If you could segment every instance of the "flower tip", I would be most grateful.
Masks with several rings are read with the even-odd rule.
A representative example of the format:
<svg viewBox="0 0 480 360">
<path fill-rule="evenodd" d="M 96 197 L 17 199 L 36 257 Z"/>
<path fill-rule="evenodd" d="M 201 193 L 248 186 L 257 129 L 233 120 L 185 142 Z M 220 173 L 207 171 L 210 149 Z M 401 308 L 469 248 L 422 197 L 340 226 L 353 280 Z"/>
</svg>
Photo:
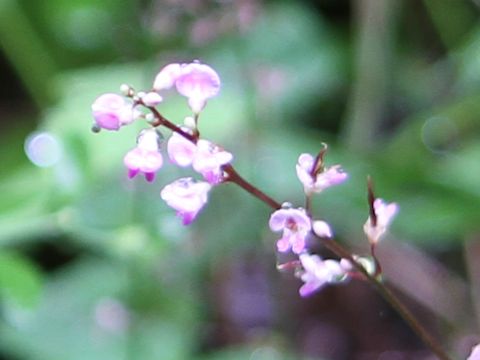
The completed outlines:
<svg viewBox="0 0 480 360">
<path fill-rule="evenodd" d="M 155 177 L 155 173 L 153 172 L 146 172 L 144 175 L 147 182 L 151 182 L 150 183 L 154 181 Z"/>
<path fill-rule="evenodd" d="M 139 169 L 128 169 L 128 178 L 131 179 L 133 178 L 139 173 Z"/>
<path fill-rule="evenodd" d="M 153 88 L 155 91 L 159 91 L 169 89 L 174 85 L 181 73 L 182 69 L 180 64 L 176 63 L 165 65 L 156 76 L 154 80 Z"/>
<path fill-rule="evenodd" d="M 162 96 L 155 92 L 151 92 L 144 94 L 141 98 L 142 101 L 146 106 L 150 107 L 154 107 L 160 104 L 163 100 Z"/>
<path fill-rule="evenodd" d="M 328 223 L 324 221 L 318 220 L 313 222 L 313 230 L 315 234 L 316 235 L 321 238 L 332 238 L 333 234 L 331 228 Z"/>
<path fill-rule="evenodd" d="M 313 287 L 309 284 L 305 284 L 299 288 L 299 294 L 302 298 L 306 298 L 311 296 L 317 289 Z"/>
<path fill-rule="evenodd" d="M 182 225 L 187 226 L 191 224 L 194 220 L 196 216 L 196 213 L 190 213 L 192 212 L 186 213 L 179 212 L 176 214 L 182 218 Z"/>
</svg>

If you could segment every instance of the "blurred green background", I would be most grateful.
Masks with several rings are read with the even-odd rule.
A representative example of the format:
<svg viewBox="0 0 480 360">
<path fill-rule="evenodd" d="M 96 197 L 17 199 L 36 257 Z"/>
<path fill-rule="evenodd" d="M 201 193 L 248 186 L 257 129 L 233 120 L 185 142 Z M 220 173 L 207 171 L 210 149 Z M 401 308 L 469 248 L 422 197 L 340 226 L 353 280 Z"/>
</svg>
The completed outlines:
<svg viewBox="0 0 480 360">
<path fill-rule="evenodd" d="M 294 171 L 299 153 L 319 151 L 322 141 L 331 145 L 327 160 L 330 164 L 341 163 L 350 176 L 348 183 L 329 190 L 314 200 L 315 214 L 333 224 L 338 240 L 360 254 L 368 248 L 361 229 L 368 214 L 366 199 L 366 175 L 373 175 L 378 196 L 400 203 L 401 211 L 392 227 L 391 236 L 379 245 L 379 255 L 389 282 L 429 330 L 454 354 L 464 358 L 473 344 L 479 342 L 480 281 L 480 2 L 475 0 L 326 0 L 322 1 L 198 0 L 48 0 L 0 0 L 0 147 L 0 360 L 219 359 L 432 359 L 420 341 L 366 283 L 352 282 L 346 286 L 328 287 L 309 299 L 298 298 L 299 281 L 291 275 L 276 272 L 275 236 L 267 227 L 270 208 L 231 185 L 217 187 L 195 224 L 185 228 L 158 196 L 161 188 L 185 172 L 166 164 L 152 185 L 139 178 L 129 181 L 121 160 L 143 124 L 127 127 L 116 133 L 92 134 L 90 105 L 101 92 L 117 92 L 123 82 L 137 89 L 149 89 L 158 70 L 169 62 L 199 59 L 219 71 L 223 84 L 221 95 L 210 101 L 200 120 L 201 134 L 236 154 L 234 164 L 244 176 L 278 200 L 303 205 L 302 190 Z M 40 131 L 51 135 L 40 160 L 52 165 L 38 168 L 29 161 L 23 148 L 27 137 Z M 171 94 L 159 110 L 177 124 L 188 114 L 185 98 Z M 331 255 L 319 246 L 319 254 Z"/>
</svg>

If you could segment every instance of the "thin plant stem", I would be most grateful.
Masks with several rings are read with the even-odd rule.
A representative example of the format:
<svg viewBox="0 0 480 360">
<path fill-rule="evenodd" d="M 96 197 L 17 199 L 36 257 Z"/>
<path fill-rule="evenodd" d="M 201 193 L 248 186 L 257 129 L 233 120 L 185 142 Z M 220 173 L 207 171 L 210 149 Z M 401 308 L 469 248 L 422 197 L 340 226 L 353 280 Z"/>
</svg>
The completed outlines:
<svg viewBox="0 0 480 360">
<path fill-rule="evenodd" d="M 363 278 L 370 283 L 391 306 L 396 310 L 428 348 L 441 360 L 451 360 L 442 347 L 419 322 L 414 316 L 392 291 L 387 287 L 374 275 L 369 274 L 367 270 L 357 261 L 356 261 L 351 253 L 337 242 L 332 239 L 325 239 L 315 236 L 318 239 L 331 251 L 341 258 L 349 260 L 354 268 L 365 277 Z M 282 205 L 242 177 L 231 164 L 223 166 L 223 170 L 226 174 L 225 182 L 231 182 L 236 184 L 274 210 L 280 209 Z M 155 121 L 151 123 L 152 126 L 157 127 L 162 125 L 179 134 L 194 143 L 198 142 L 198 137 L 185 131 L 165 118 L 153 107 L 148 107 L 155 116 Z M 378 261 L 374 255 L 376 262 Z"/>
<path fill-rule="evenodd" d="M 331 239 L 323 239 L 318 237 L 327 248 L 341 258 L 345 258 L 350 261 L 357 271 L 359 271 L 371 285 L 373 285 L 383 298 L 396 310 L 412 329 L 416 334 L 431 350 L 440 360 L 451 360 L 448 354 L 444 351 L 442 347 L 419 322 L 414 316 L 392 291 L 375 277 L 370 274 L 360 263 L 355 260 L 350 252 L 339 244 Z"/>
<path fill-rule="evenodd" d="M 272 198 L 267 195 L 263 192 L 240 176 L 233 166 L 227 165 L 222 168 L 227 175 L 227 180 L 236 184 L 271 207 L 276 210 L 280 209 L 282 205 L 278 202 Z"/>
</svg>

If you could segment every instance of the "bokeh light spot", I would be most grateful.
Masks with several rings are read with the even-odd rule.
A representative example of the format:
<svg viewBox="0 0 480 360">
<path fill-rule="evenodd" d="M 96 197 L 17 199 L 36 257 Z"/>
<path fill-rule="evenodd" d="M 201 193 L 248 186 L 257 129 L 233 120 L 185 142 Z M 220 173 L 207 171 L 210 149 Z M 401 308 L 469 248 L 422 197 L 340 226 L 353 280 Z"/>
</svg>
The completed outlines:
<svg viewBox="0 0 480 360">
<path fill-rule="evenodd" d="M 50 167 L 58 163 L 62 155 L 62 148 L 59 140 L 51 134 L 47 132 L 36 132 L 27 137 L 24 147 L 25 152 L 30 161 L 37 166 L 42 167 Z"/>
</svg>

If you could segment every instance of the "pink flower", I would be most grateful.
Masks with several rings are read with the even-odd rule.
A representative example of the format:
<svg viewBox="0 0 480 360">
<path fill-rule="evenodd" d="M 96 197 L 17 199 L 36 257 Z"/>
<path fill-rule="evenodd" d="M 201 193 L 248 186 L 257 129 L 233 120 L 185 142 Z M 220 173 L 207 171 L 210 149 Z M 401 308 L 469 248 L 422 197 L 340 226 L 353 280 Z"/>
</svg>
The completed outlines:
<svg viewBox="0 0 480 360">
<path fill-rule="evenodd" d="M 111 93 L 106 93 L 97 98 L 92 105 L 92 112 L 96 125 L 100 128 L 111 130 L 117 130 L 122 126 L 129 124 L 134 121 L 137 116 L 141 113 L 125 100 L 125 98 L 117 94 Z"/>
<path fill-rule="evenodd" d="M 346 280 L 346 273 L 340 262 L 333 260 L 324 260 L 319 257 L 320 256 L 303 253 L 299 257 L 303 269 L 300 273 L 299 276 L 304 283 L 299 290 L 300 295 L 303 297 L 309 296 L 314 292 L 320 289 L 325 285 L 329 283 L 334 283 Z"/>
<path fill-rule="evenodd" d="M 471 353 L 467 359 L 465 360 L 480 360 L 480 344 L 478 345 L 477 345 L 473 348 Z"/>
<path fill-rule="evenodd" d="M 389 225 L 398 211 L 398 205 L 395 203 L 391 203 L 389 204 L 378 198 L 375 200 L 373 205 L 376 216 L 376 224 L 373 224 L 371 217 L 369 217 L 364 225 L 364 231 L 368 238 L 371 244 L 376 244 L 387 230 Z"/>
<path fill-rule="evenodd" d="M 283 237 L 277 241 L 277 249 L 281 252 L 286 252 L 291 248 L 294 253 L 300 253 L 305 249 L 306 237 L 311 229 L 311 221 L 303 209 L 281 209 L 274 212 L 270 217 L 269 224 L 270 229 L 275 232 L 283 231 Z"/>
<path fill-rule="evenodd" d="M 207 197 L 208 193 L 211 188 L 211 185 L 205 182 L 196 182 L 191 178 L 181 178 L 163 188 L 160 195 L 163 200 L 171 207 L 177 211 L 177 215 L 181 217 L 184 225 L 190 224 L 196 217 L 199 212 L 207 202 Z"/>
<path fill-rule="evenodd" d="M 153 87 L 157 91 L 170 88 L 175 85 L 178 92 L 182 95 L 188 98 L 188 103 L 193 112 L 197 114 L 204 108 L 208 99 L 217 95 L 220 90 L 220 79 L 217 73 L 210 66 L 197 62 L 193 62 L 188 64 L 170 64 L 163 68 L 158 74 L 155 79 Z"/>
<path fill-rule="evenodd" d="M 232 154 L 224 150 L 212 143 L 206 140 L 199 140 L 197 143 L 197 148 L 193 160 L 193 169 L 198 172 L 211 184 L 219 184 L 223 179 L 223 173 L 222 166 L 231 162 L 233 158 Z"/>
<path fill-rule="evenodd" d="M 297 176 L 302 183 L 306 194 L 318 193 L 331 186 L 339 184 L 346 180 L 348 176 L 347 173 L 343 172 L 339 164 L 325 169 L 323 171 L 312 175 L 312 169 L 315 164 L 315 159 L 311 154 L 304 153 L 299 156 L 297 165 L 296 166 Z"/>
<path fill-rule="evenodd" d="M 160 169 L 163 164 L 163 158 L 159 151 L 158 141 L 159 137 L 158 133 L 153 129 L 148 129 L 142 131 L 137 140 L 137 146 L 126 154 L 124 158 L 124 163 L 128 170 L 129 177 L 132 178 L 141 172 L 145 175 L 146 180 L 150 182 L 154 180 L 156 171 Z"/>
<path fill-rule="evenodd" d="M 197 144 L 194 144 L 177 133 L 173 133 L 168 142 L 167 149 L 171 161 L 180 166 L 185 167 L 193 164 L 194 170 L 198 172 L 211 184 L 219 184 L 223 179 L 223 172 L 222 167 L 232 161 L 233 155 L 210 142 L 206 140 L 198 140 Z"/>
</svg>

